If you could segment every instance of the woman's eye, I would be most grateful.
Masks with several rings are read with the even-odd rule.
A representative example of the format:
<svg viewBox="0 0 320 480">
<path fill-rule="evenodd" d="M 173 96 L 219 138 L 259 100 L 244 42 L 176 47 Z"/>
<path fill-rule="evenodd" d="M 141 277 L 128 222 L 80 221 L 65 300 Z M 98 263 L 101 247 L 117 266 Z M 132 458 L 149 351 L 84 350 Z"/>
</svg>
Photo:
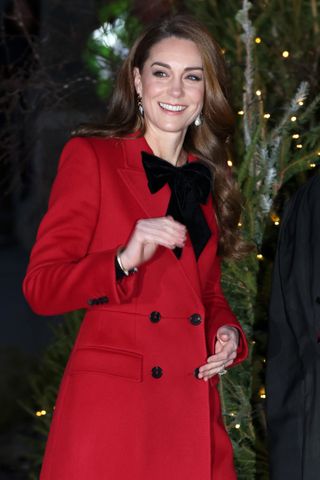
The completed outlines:
<svg viewBox="0 0 320 480">
<path fill-rule="evenodd" d="M 201 81 L 202 79 L 202 77 L 197 75 L 191 74 L 190 73 L 187 77 L 187 79 L 194 81 Z"/>
<path fill-rule="evenodd" d="M 163 71 L 154 71 L 153 74 L 154 76 L 159 77 L 165 77 L 168 75 Z"/>
</svg>

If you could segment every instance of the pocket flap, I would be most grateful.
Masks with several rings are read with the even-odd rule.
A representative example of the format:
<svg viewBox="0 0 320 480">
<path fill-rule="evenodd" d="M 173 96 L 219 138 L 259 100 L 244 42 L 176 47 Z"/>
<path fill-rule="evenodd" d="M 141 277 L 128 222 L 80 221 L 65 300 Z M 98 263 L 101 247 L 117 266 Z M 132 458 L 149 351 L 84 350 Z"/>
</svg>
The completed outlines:
<svg viewBox="0 0 320 480">
<path fill-rule="evenodd" d="M 76 350 L 72 356 L 68 371 L 71 374 L 90 372 L 99 373 L 118 376 L 137 381 L 138 382 L 142 381 L 142 355 L 138 353 L 106 347 L 99 347 L 90 346 L 86 347 L 81 347 Z"/>
</svg>

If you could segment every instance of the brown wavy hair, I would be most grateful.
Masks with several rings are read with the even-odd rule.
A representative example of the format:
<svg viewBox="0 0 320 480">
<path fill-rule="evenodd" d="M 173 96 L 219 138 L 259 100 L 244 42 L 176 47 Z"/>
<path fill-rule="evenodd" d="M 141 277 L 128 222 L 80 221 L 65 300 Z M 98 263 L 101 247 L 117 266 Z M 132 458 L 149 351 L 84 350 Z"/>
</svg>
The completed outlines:
<svg viewBox="0 0 320 480">
<path fill-rule="evenodd" d="M 201 55 L 203 64 L 205 85 L 205 93 L 203 109 L 203 124 L 198 127 L 190 125 L 186 134 L 183 147 L 185 151 L 195 154 L 198 158 L 209 166 L 213 173 L 213 195 L 220 232 L 219 239 L 219 254 L 226 257 L 239 258 L 249 249 L 241 238 L 238 225 L 241 213 L 241 196 L 227 164 L 228 155 L 227 148 L 227 143 L 234 128 L 234 113 L 230 106 L 226 87 L 228 83 L 223 55 L 220 47 L 203 25 L 193 18 L 186 15 L 175 15 L 163 19 L 146 28 L 132 47 L 118 74 L 116 85 L 108 107 L 108 112 L 105 124 L 101 127 L 87 126 L 81 127 L 76 131 L 76 135 L 90 136 L 124 137 L 135 132 L 145 133 L 145 127 L 143 117 L 137 113 L 137 95 L 134 84 L 133 70 L 136 66 L 141 72 L 153 46 L 162 40 L 171 37 L 181 38 L 193 41 L 197 46 Z"/>
</svg>

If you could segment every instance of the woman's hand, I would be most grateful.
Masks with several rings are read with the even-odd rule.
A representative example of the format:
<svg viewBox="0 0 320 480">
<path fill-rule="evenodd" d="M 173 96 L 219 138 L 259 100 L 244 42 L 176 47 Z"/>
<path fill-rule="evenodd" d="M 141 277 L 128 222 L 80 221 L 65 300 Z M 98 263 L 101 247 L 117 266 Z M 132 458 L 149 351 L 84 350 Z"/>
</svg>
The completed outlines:
<svg viewBox="0 0 320 480">
<path fill-rule="evenodd" d="M 138 220 L 136 224 L 133 232 L 124 250 L 120 255 L 121 262 L 124 268 L 128 270 L 138 266 L 147 261 L 150 260 L 160 245 L 173 250 L 177 246 L 183 248 L 186 240 L 186 227 L 173 219 L 171 216 L 155 218 Z"/>
<path fill-rule="evenodd" d="M 226 325 L 218 328 L 215 347 L 215 353 L 207 359 L 207 363 L 199 368 L 198 378 L 202 378 L 206 381 L 215 375 L 224 372 L 225 368 L 231 365 L 236 357 L 239 340 L 239 331 L 234 327 Z"/>
</svg>

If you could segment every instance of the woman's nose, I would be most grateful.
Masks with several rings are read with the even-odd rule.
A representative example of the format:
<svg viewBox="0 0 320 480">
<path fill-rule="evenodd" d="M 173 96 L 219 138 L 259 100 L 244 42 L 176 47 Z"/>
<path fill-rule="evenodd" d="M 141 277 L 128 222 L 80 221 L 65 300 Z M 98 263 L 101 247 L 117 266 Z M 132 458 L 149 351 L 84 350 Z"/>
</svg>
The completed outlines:
<svg viewBox="0 0 320 480">
<path fill-rule="evenodd" d="M 171 80 L 169 87 L 169 92 L 173 97 L 178 98 L 182 96 L 183 94 L 183 84 L 181 79 L 179 78 L 174 78 L 174 76 Z"/>
</svg>

